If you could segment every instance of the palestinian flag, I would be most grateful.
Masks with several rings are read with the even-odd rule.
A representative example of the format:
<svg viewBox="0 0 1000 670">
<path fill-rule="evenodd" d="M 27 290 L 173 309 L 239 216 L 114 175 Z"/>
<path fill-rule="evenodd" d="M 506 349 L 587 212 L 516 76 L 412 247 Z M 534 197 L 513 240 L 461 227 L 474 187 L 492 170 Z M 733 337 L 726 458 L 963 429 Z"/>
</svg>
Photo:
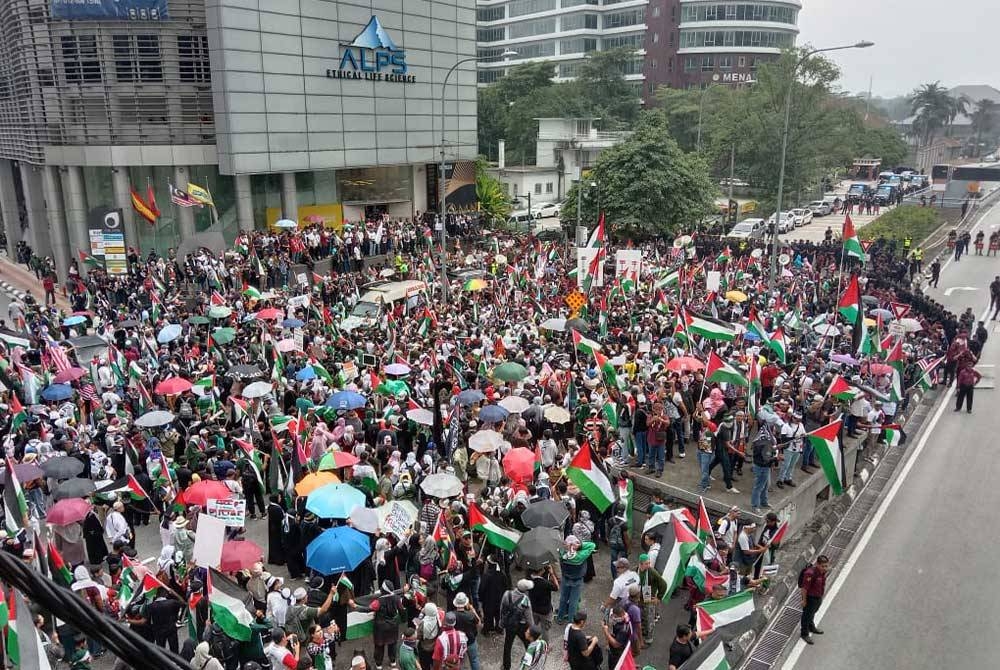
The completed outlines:
<svg viewBox="0 0 1000 670">
<path fill-rule="evenodd" d="M 788 521 L 784 520 L 779 526 L 768 542 L 768 547 L 779 547 L 787 533 L 788 529 Z"/>
<path fill-rule="evenodd" d="M 187 623 L 189 639 L 195 640 L 198 639 L 197 630 L 197 606 L 205 596 L 201 591 L 190 595 L 187 602 L 188 608 L 188 619 Z"/>
<path fill-rule="evenodd" d="M 676 588 L 682 584 L 690 557 L 695 554 L 701 543 L 693 531 L 677 516 L 672 516 L 671 521 L 674 533 L 674 543 L 671 549 L 662 573 L 663 578 L 668 585 L 663 600 L 668 600 Z"/>
<path fill-rule="evenodd" d="M 747 378 L 720 358 L 714 351 L 710 351 L 706 371 L 706 379 L 711 382 L 723 383 L 727 383 L 745 387 L 749 387 L 749 382 Z"/>
<path fill-rule="evenodd" d="M 838 310 L 848 324 L 853 327 L 858 321 L 861 314 L 861 297 L 857 274 L 852 274 L 851 278 L 848 285 L 841 296 L 838 302 Z"/>
<path fill-rule="evenodd" d="M 787 360 L 786 343 L 785 336 L 781 327 L 779 327 L 770 337 L 767 343 L 777 356 L 782 365 L 786 364 Z"/>
<path fill-rule="evenodd" d="M 854 353 L 858 356 L 871 355 L 877 354 L 877 338 L 873 340 L 869 329 L 866 325 L 862 324 L 859 329 L 859 336 L 857 346 Z"/>
<path fill-rule="evenodd" d="M 841 376 L 837 375 L 831 383 L 827 391 L 827 395 L 843 401 L 852 401 L 862 393 L 861 390 L 851 385 Z"/>
<path fill-rule="evenodd" d="M 722 639 L 718 637 L 713 644 L 705 643 L 701 645 L 684 665 L 684 670 L 730 670 L 731 667 L 726 658 L 724 643 Z"/>
<path fill-rule="evenodd" d="M 213 290 L 210 299 L 210 305 L 217 306 L 225 306 L 226 304 L 225 298 L 216 290 Z"/>
<path fill-rule="evenodd" d="M 374 624 L 375 612 L 365 612 L 349 611 L 347 614 L 347 628 L 344 638 L 346 640 L 356 640 L 372 636 L 374 632 Z"/>
<path fill-rule="evenodd" d="M 249 417 L 248 404 L 246 400 L 230 396 L 229 400 L 233 403 L 235 418 L 236 422 L 240 422 Z"/>
<path fill-rule="evenodd" d="M 752 417 L 756 418 L 759 411 L 759 396 L 762 386 L 760 368 L 756 357 L 751 357 L 748 363 L 748 379 L 749 385 L 747 399 L 748 407 L 748 411 Z"/>
<path fill-rule="evenodd" d="M 48 542 L 48 552 L 49 566 L 52 578 L 63 585 L 68 587 L 73 583 L 74 579 L 69 567 L 65 562 L 62 556 L 58 551 L 54 542 Z"/>
<path fill-rule="evenodd" d="M 87 267 L 91 269 L 100 268 L 103 266 L 102 261 L 91 255 L 78 250 L 78 256 L 80 261 Z"/>
<path fill-rule="evenodd" d="M 717 575 L 709 570 L 705 565 L 697 551 L 691 553 L 688 564 L 685 570 L 685 576 L 690 577 L 702 592 L 710 595 L 716 586 L 729 582 L 729 575 Z"/>
<path fill-rule="evenodd" d="M 735 339 L 736 334 L 734 329 L 724 324 L 705 319 L 688 315 L 687 327 L 689 331 L 699 335 L 708 340 L 731 341 Z"/>
<path fill-rule="evenodd" d="M 439 549 L 440 555 L 440 564 L 449 569 L 457 561 L 454 550 L 453 542 L 442 512 L 438 517 L 433 530 L 433 538 Z"/>
<path fill-rule="evenodd" d="M 697 522 L 697 535 L 700 542 L 707 547 L 710 543 L 714 548 L 715 542 L 715 538 L 710 518 L 703 498 L 699 496 L 699 514 Z"/>
<path fill-rule="evenodd" d="M 655 294 L 654 309 L 661 312 L 668 312 L 670 309 L 670 305 L 665 294 L 662 290 L 657 290 Z"/>
<path fill-rule="evenodd" d="M 9 660 L 20 670 L 51 670 L 51 666 L 37 630 L 34 624 L 34 617 L 21 595 L 16 589 L 12 589 L 8 601 L 8 615 L 6 643 L 6 652 Z"/>
<path fill-rule="evenodd" d="M 134 500 L 141 500 L 150 498 L 141 485 L 133 475 L 126 475 L 104 486 L 96 491 L 97 494 L 122 493 L 129 493 Z"/>
<path fill-rule="evenodd" d="M 482 511 L 474 501 L 469 504 L 469 527 L 474 530 L 478 530 L 484 533 L 488 542 L 492 545 L 509 552 L 513 552 L 521 536 L 519 532 L 499 525 L 489 519 Z"/>
<path fill-rule="evenodd" d="M 834 495 L 841 495 L 843 491 L 844 463 L 839 441 L 839 434 L 842 423 L 840 419 L 805 435 L 813 447 L 819 459 L 825 475 Z"/>
<path fill-rule="evenodd" d="M 630 479 L 620 479 L 618 482 L 618 503 L 624 507 L 628 530 L 632 531 L 634 503 L 635 498 L 634 491 L 634 482 Z"/>
<path fill-rule="evenodd" d="M 10 396 L 9 411 L 12 415 L 10 431 L 12 433 L 16 432 L 20 426 L 26 422 L 28 417 L 25 409 L 18 398 L 16 392 L 12 391 Z"/>
<path fill-rule="evenodd" d="M 28 525 L 28 508 L 25 496 L 15 471 L 13 460 L 7 456 L 6 461 L 6 484 L 3 491 L 3 496 L 6 528 L 9 536 L 14 537 L 20 530 Z"/>
<path fill-rule="evenodd" d="M 606 386 L 613 389 L 618 388 L 618 380 L 616 371 L 610 360 L 599 351 L 594 351 L 594 355 L 597 365 L 601 372 Z"/>
<path fill-rule="evenodd" d="M 191 388 L 196 395 L 203 396 L 211 393 L 215 385 L 215 378 L 213 374 L 212 376 L 203 377 L 195 381 Z"/>
<path fill-rule="evenodd" d="M 688 346 L 691 344 L 691 339 L 687 330 L 687 316 L 685 311 L 681 308 L 676 315 L 675 320 L 675 325 L 673 335 L 674 340 Z"/>
<path fill-rule="evenodd" d="M 591 355 L 601 350 L 601 346 L 600 343 L 585 337 L 578 330 L 572 330 L 572 339 L 577 350 L 583 353 Z"/>
<path fill-rule="evenodd" d="M 696 605 L 697 623 L 697 629 L 699 633 L 707 633 L 744 619 L 752 615 L 755 610 L 754 603 L 754 591 L 746 590 L 734 595 L 718 600 L 706 600 Z"/>
<path fill-rule="evenodd" d="M 619 420 L 617 407 L 613 401 L 606 401 L 602 407 L 602 411 L 609 427 L 617 430 L 619 426 Z"/>
<path fill-rule="evenodd" d="M 145 413 L 153 407 L 153 400 L 151 394 L 144 384 L 140 382 L 138 385 L 138 389 L 139 395 L 138 404 L 141 412 Z"/>
<path fill-rule="evenodd" d="M 855 230 L 853 223 L 849 215 L 847 215 L 843 225 L 842 236 L 844 245 L 843 250 L 846 256 L 856 258 L 864 262 L 866 255 Z"/>
<path fill-rule="evenodd" d="M 748 332 L 755 334 L 763 344 L 768 345 L 770 341 L 770 337 L 761 323 L 754 319 L 750 321 L 747 327 Z"/>
<path fill-rule="evenodd" d="M 903 399 L 903 395 L 902 382 L 906 360 L 906 357 L 902 347 L 902 338 L 896 340 L 886 357 L 886 363 L 893 368 L 890 393 L 893 401 L 898 402 Z"/>
<path fill-rule="evenodd" d="M 253 299 L 260 300 L 262 296 L 261 292 L 253 286 L 249 286 L 243 291 L 243 295 L 249 298 Z"/>
<path fill-rule="evenodd" d="M 900 443 L 902 438 L 902 434 L 898 424 L 892 424 L 883 426 L 883 433 L 887 446 L 891 447 L 898 446 Z"/>
<path fill-rule="evenodd" d="M 222 628 L 225 634 L 234 639 L 244 642 L 250 641 L 251 636 L 251 626 L 253 622 L 253 617 L 240 598 L 219 588 L 213 588 L 213 581 L 212 570 L 209 569 L 205 585 L 205 593 L 209 600 L 211 621 Z M 221 583 L 228 584 L 223 577 Z"/>
<path fill-rule="evenodd" d="M 637 670 L 637 668 L 634 657 L 631 651 L 631 643 L 629 640 L 625 646 L 621 656 L 612 670 Z"/>
<path fill-rule="evenodd" d="M 567 476 L 593 504 L 602 513 L 610 506 L 615 499 L 615 492 L 609 479 L 597 463 L 592 461 L 590 445 L 585 442 L 571 461 L 566 472 Z"/>
<path fill-rule="evenodd" d="M 680 282 L 680 270 L 661 275 L 654 284 L 654 289 L 661 289 L 669 287 L 678 286 Z"/>
<path fill-rule="evenodd" d="M 321 364 L 317 360 L 310 362 L 310 364 L 317 376 L 329 385 L 334 387 L 335 381 L 329 371 Z"/>
<path fill-rule="evenodd" d="M 271 377 L 273 381 L 280 381 L 283 379 L 284 375 L 285 366 L 281 352 L 277 348 L 276 346 L 272 346 L 272 354 L 273 364 Z"/>
<path fill-rule="evenodd" d="M 722 264 L 726 263 L 730 261 L 732 257 L 730 248 L 728 244 L 717 257 L 715 262 L 718 264 Z"/>
</svg>

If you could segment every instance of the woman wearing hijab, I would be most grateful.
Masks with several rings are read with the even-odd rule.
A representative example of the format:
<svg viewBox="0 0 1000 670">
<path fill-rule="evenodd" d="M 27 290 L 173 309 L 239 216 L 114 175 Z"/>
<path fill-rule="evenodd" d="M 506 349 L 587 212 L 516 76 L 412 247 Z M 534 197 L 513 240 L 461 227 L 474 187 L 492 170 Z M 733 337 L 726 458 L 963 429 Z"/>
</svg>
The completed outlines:
<svg viewBox="0 0 1000 670">
<path fill-rule="evenodd" d="M 193 670 L 226 670 L 219 660 L 211 656 L 209 643 L 205 641 L 201 641 L 195 648 L 194 656 L 188 665 Z"/>
<path fill-rule="evenodd" d="M 485 565 L 479 586 L 479 598 L 483 608 L 483 634 L 488 636 L 502 631 L 500 619 L 500 603 L 503 593 L 508 589 L 509 581 L 507 576 L 501 569 L 494 555 L 490 554 L 486 559 Z"/>
<path fill-rule="evenodd" d="M 436 566 L 439 556 L 439 550 L 435 541 L 431 534 L 425 535 L 418 555 L 419 567 L 419 576 L 429 582 L 432 580 L 436 573 Z"/>
<path fill-rule="evenodd" d="M 283 535 L 287 530 L 286 513 L 280 503 L 278 495 L 271 495 L 267 510 L 268 528 L 268 554 L 267 563 L 274 565 L 284 565 L 286 561 L 283 543 Z"/>
<path fill-rule="evenodd" d="M 441 632 L 442 617 L 435 603 L 428 602 L 424 606 L 422 614 L 417 623 L 417 635 L 418 641 L 417 650 L 421 668 L 434 668 L 433 656 L 434 648 L 438 637 Z"/>
<path fill-rule="evenodd" d="M 105 540 L 103 525 L 94 509 L 91 509 L 85 518 L 83 524 L 83 538 L 86 546 L 87 560 L 88 564 L 99 564 L 103 562 L 109 553 Z"/>
<path fill-rule="evenodd" d="M 87 552 L 83 537 L 83 527 L 78 521 L 62 526 L 50 526 L 54 535 L 55 546 L 68 565 L 77 565 L 87 561 Z"/>
</svg>

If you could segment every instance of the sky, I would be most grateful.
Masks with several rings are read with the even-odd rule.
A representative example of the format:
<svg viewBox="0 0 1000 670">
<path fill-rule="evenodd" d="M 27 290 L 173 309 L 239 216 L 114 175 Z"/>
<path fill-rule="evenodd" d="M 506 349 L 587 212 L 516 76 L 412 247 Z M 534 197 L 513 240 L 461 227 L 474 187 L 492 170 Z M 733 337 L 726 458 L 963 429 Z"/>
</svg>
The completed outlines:
<svg viewBox="0 0 1000 670">
<path fill-rule="evenodd" d="M 868 49 L 853 49 L 827 54 L 841 69 L 841 88 L 851 92 L 867 92 L 871 78 L 873 95 L 885 97 L 907 94 L 922 84 L 938 81 L 947 87 L 963 84 L 988 84 L 1000 89 L 1000 35 L 1000 2 L 996 0 L 803 0 L 799 17 L 799 45 L 808 44 L 816 48 L 854 43 L 865 39 L 876 44 Z"/>
</svg>

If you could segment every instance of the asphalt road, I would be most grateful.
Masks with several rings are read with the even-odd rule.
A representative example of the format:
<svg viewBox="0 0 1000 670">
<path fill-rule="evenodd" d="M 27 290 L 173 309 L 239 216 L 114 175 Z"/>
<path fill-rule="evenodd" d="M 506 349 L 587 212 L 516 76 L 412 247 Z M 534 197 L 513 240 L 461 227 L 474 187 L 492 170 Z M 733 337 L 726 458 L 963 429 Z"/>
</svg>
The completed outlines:
<svg viewBox="0 0 1000 670">
<path fill-rule="evenodd" d="M 991 512 L 1000 504 L 1000 489 L 996 482 L 996 458 L 988 438 L 1000 433 L 1000 415 L 996 410 L 996 390 L 977 388 L 973 413 L 954 412 L 954 393 L 949 392 L 942 406 L 935 408 L 925 434 L 911 437 L 908 448 L 915 449 L 853 553 L 843 562 L 841 573 L 827 589 L 827 597 L 819 617 L 824 634 L 811 647 L 798 640 L 784 669 L 825 670 L 866 667 L 917 670 L 969 670 L 996 666 L 1000 645 L 993 632 L 1000 613 L 1000 588 L 996 581 L 996 553 Z M 980 316 L 989 306 L 988 284 L 1000 271 L 1000 259 L 973 256 L 945 265 L 939 287 L 930 293 L 957 314 L 969 306 Z M 994 378 L 1000 355 L 1000 328 L 988 321 L 990 336 L 978 368 L 987 378 Z M 1000 207 L 993 209 L 979 225 L 988 233 L 1000 226 Z"/>
</svg>

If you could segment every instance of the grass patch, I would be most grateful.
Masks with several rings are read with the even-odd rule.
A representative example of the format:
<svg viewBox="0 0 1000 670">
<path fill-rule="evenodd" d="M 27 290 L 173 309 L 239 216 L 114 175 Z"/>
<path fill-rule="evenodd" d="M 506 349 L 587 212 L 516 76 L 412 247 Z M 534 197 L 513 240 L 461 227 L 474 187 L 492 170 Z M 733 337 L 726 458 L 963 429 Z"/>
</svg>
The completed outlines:
<svg viewBox="0 0 1000 670">
<path fill-rule="evenodd" d="M 943 220 L 936 209 L 914 205 L 902 205 L 882 215 L 870 224 L 861 228 L 858 232 L 859 239 L 874 240 L 880 239 L 902 241 L 909 236 L 914 246 L 919 245 L 942 224 Z"/>
</svg>

